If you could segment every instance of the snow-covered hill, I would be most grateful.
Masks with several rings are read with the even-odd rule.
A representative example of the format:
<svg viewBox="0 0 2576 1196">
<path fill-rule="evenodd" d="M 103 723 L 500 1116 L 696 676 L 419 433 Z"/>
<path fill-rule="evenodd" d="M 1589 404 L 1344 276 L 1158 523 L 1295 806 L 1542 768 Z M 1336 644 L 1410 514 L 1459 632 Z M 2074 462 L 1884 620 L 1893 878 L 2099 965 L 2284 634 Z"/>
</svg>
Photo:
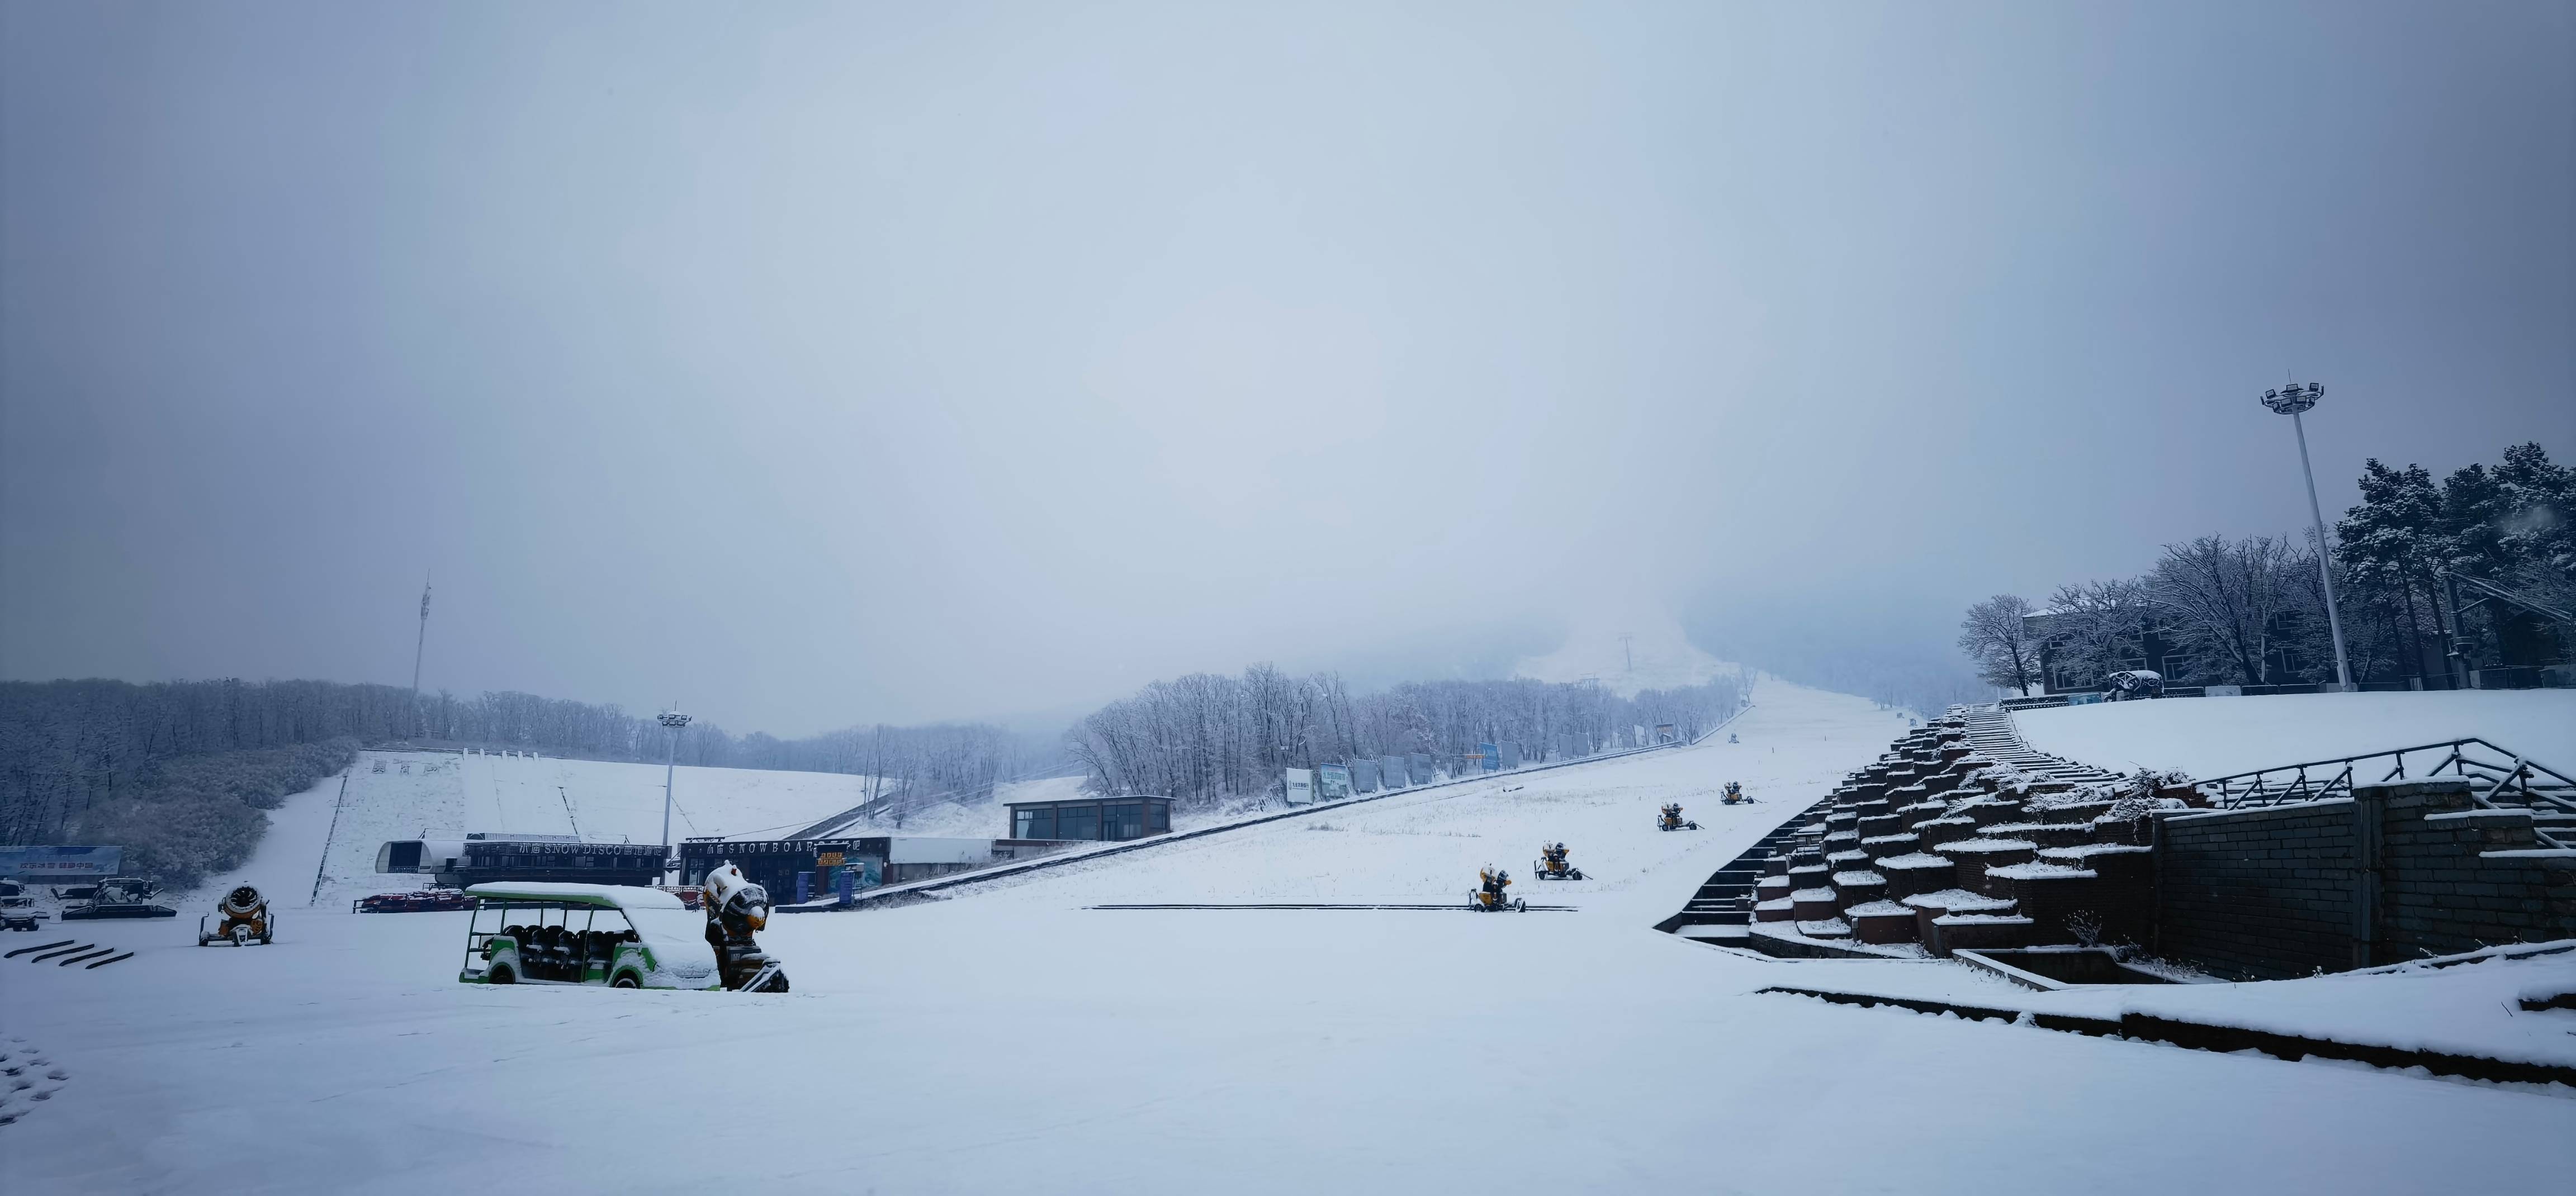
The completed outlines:
<svg viewBox="0 0 2576 1196">
<path fill-rule="evenodd" d="M 1738 666 L 1720 660 L 1690 643 L 1676 616 L 1657 607 L 1642 607 L 1624 614 L 1595 614 L 1576 620 L 1565 642 L 1552 653 L 1522 660 L 1515 671 L 1518 676 L 1552 682 L 1596 680 L 1625 698 L 1645 689 L 1669 689 L 1697 685 L 1738 671 Z"/>
<path fill-rule="evenodd" d="M 300 904 L 310 894 L 317 862 L 323 875 L 319 904 L 344 905 L 354 895 L 417 888 L 420 877 L 377 875 L 373 870 L 378 846 L 389 839 L 470 833 L 576 835 L 596 841 L 657 842 L 662 834 L 664 768 L 655 765 L 468 753 L 363 752 L 346 779 L 345 799 L 335 777 L 271 815 L 271 831 L 252 867 L 267 875 L 289 870 L 285 858 L 304 852 L 304 879 L 293 891 Z M 788 833 L 861 803 L 863 778 L 843 774 L 686 767 L 676 770 L 672 837 Z M 300 825 L 314 805 L 337 806 L 338 827 L 331 831 L 327 860 L 316 859 Z"/>
<path fill-rule="evenodd" d="M 2039 750 L 2119 772 L 2144 767 L 2181 770 L 2202 778 L 2475 737 L 2576 775 L 2576 690 L 2525 690 L 2288 695 L 2103 703 L 2023 711 L 2014 718 L 2026 741 Z"/>
</svg>

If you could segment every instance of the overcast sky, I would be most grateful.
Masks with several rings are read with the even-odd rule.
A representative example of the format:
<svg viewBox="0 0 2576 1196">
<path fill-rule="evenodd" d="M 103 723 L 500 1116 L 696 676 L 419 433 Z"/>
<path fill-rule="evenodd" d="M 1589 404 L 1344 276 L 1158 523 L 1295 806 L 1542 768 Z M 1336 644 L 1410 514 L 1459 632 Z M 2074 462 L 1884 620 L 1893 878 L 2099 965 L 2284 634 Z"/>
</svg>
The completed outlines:
<svg viewBox="0 0 2576 1196">
<path fill-rule="evenodd" d="M 5 3 L 0 15 L 0 675 L 409 680 L 419 585 L 436 574 L 425 686 L 687 706 L 739 731 L 1056 710 L 1189 669 L 1454 663 L 1591 616 L 1729 592 L 1826 623 L 1888 612 L 1940 639 L 1970 599 L 2144 569 L 2158 544 L 2205 532 L 2285 532 L 2305 520 L 2290 428 L 2253 399 L 2291 374 L 2327 386 L 2309 433 L 2330 511 L 2368 455 L 2450 469 L 2530 438 L 2576 457 L 2576 25 L 2569 4 L 1747 5 L 154 5 Z"/>
</svg>

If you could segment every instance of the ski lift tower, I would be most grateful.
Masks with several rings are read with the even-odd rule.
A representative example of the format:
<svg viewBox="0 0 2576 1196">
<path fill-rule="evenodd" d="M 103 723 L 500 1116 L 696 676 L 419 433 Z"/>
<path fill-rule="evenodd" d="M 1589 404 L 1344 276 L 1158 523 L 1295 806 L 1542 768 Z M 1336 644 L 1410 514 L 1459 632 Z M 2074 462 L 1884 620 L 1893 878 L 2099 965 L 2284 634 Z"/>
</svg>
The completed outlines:
<svg viewBox="0 0 2576 1196">
<path fill-rule="evenodd" d="M 2263 392 L 2260 401 L 2273 412 L 2290 415 L 2293 420 L 2314 523 L 2314 533 L 2337 667 L 2338 689 L 2349 693 L 2353 689 L 2331 576 L 2330 557 L 2320 505 L 2317 500 L 2301 414 L 2315 406 L 2322 394 L 2322 385 L 2312 382 L 2304 385 L 2293 383 Z"/>
<path fill-rule="evenodd" d="M 666 759 L 665 810 L 661 841 L 667 853 L 671 840 L 670 827 L 673 804 L 673 778 L 675 774 L 676 744 L 679 733 L 692 721 L 692 716 L 677 710 L 676 706 L 671 710 L 663 712 L 658 716 L 659 723 L 669 731 Z"/>
</svg>

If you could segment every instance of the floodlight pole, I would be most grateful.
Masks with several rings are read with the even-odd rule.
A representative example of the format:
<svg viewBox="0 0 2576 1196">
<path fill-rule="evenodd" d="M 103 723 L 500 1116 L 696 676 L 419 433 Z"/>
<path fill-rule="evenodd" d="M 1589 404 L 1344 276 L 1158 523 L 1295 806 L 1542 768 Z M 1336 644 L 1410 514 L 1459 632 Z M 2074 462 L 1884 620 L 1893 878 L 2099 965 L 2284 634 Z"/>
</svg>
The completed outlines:
<svg viewBox="0 0 2576 1196">
<path fill-rule="evenodd" d="M 692 716 L 674 709 L 658 715 L 659 723 L 670 732 L 666 757 L 665 811 L 662 829 L 662 839 L 666 854 L 665 872 L 668 870 L 668 857 L 671 841 L 670 836 L 677 735 L 691 722 Z"/>
<path fill-rule="evenodd" d="M 2314 407 L 2322 393 L 2322 385 L 2312 382 L 2304 385 L 2291 384 L 2283 388 L 2265 391 L 2260 401 L 2275 413 L 2288 414 L 2292 417 L 2310 502 L 2321 577 L 2335 655 L 2340 691 L 2352 693 L 2352 682 L 2331 575 L 2330 556 L 2301 417 L 2303 412 Z"/>
</svg>

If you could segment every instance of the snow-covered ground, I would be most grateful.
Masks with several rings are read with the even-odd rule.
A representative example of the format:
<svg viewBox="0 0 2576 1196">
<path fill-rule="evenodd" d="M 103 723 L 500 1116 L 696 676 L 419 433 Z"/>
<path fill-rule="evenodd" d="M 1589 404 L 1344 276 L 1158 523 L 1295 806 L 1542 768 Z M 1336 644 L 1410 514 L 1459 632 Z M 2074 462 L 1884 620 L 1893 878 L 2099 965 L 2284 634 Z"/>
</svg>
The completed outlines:
<svg viewBox="0 0 2576 1196">
<path fill-rule="evenodd" d="M 2520 690 L 2287 695 L 2101 703 L 2017 712 L 2014 718 L 2026 742 L 2039 750 L 2119 772 L 2144 767 L 2182 770 L 2200 778 L 2476 737 L 2576 776 L 2576 690 Z"/>
<path fill-rule="evenodd" d="M 1250 1193 L 1855 1191 L 2376 1192 L 2556 1190 L 2576 1162 L 2576 1097 L 2110 1040 L 1756 994 L 1766 984 L 1922 982 L 1951 991 L 2019 992 L 1950 962 L 1768 961 L 1651 931 L 1713 868 L 1882 748 L 1904 723 L 1867 702 L 1767 682 L 1734 729 L 1742 739 L 1361 805 L 964 890 L 947 900 L 877 912 L 781 917 L 764 937 L 796 982 L 785 996 L 456 985 L 464 916 L 294 912 L 273 948 L 186 947 L 187 923 L 98 927 L 139 954 L 104 971 L 0 961 L 0 1027 L 66 1077 L 0 1138 L 0 1188 L 13 1192 L 506 1190 Z M 1454 911 L 1094 910 L 1103 902 L 1460 900 L 1478 862 L 1524 870 L 1540 838 L 1563 838 L 1594 881 L 1515 888 L 1576 912 L 1486 916 Z M 329 804 L 293 800 L 250 871 L 310 869 L 319 834 L 288 826 Z M 1662 835 L 1649 818 L 1660 801 L 1680 799 L 1708 830 Z M 1771 804 L 1723 810 L 1705 795 L 1731 778 Z"/>
</svg>

